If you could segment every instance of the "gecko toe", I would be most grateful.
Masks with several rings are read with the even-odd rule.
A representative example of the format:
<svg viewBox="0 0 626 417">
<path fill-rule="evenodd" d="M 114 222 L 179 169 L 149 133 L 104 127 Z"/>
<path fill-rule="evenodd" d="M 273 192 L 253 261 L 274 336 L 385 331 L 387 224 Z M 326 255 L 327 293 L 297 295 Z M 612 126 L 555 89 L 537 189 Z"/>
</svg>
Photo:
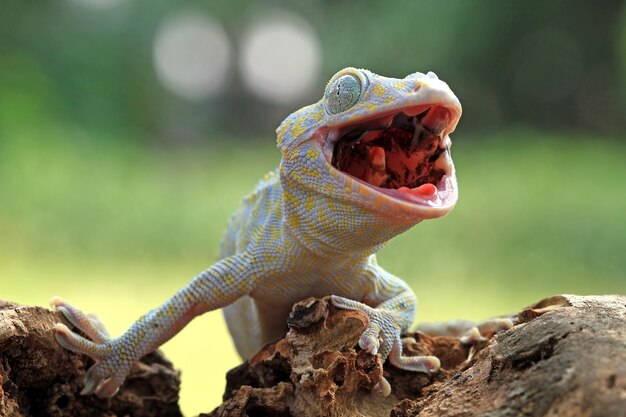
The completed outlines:
<svg viewBox="0 0 626 417">
<path fill-rule="evenodd" d="M 399 339 L 394 345 L 390 353 L 389 358 L 390 363 L 396 367 L 401 369 L 415 372 L 434 373 L 440 369 L 441 364 L 439 359 L 434 356 L 402 356 L 402 344 Z"/>
<path fill-rule="evenodd" d="M 383 377 L 381 377 L 381 380 L 374 386 L 373 391 L 375 394 L 381 396 L 386 397 L 390 395 L 391 391 L 391 387 L 388 381 Z"/>
<path fill-rule="evenodd" d="M 96 396 L 100 398 L 110 398 L 114 396 L 118 392 L 121 385 L 123 381 L 120 381 L 114 377 L 110 377 L 101 382 L 98 386 L 95 391 Z"/>
<path fill-rule="evenodd" d="M 97 343 L 105 343 L 109 338 L 108 332 L 98 318 L 91 314 L 86 314 L 79 309 L 66 302 L 60 297 L 53 297 L 50 301 L 50 305 L 56 310 L 61 312 L 66 319 L 73 325 L 88 336 L 93 341 Z"/>
<path fill-rule="evenodd" d="M 61 323 L 54 324 L 54 337 L 59 344 L 66 349 L 76 353 L 86 354 L 95 360 L 100 360 L 102 356 L 102 350 L 100 346 L 93 342 L 77 334 L 69 329 L 68 327 Z"/>
<path fill-rule="evenodd" d="M 80 393 L 82 395 L 87 395 L 92 394 L 96 392 L 101 382 L 105 377 L 104 373 L 102 371 L 101 366 L 97 363 L 88 370 L 85 375 L 83 388 Z"/>
<path fill-rule="evenodd" d="M 359 346 L 364 350 L 369 353 L 373 355 L 377 355 L 379 348 L 379 337 L 378 337 L 380 330 L 377 326 L 373 325 L 364 331 L 359 340 Z"/>
<path fill-rule="evenodd" d="M 473 345 L 479 342 L 480 341 L 487 340 L 483 337 L 482 337 L 478 328 L 479 327 L 473 327 L 470 329 L 462 336 L 460 338 L 461 343 L 465 345 Z"/>
</svg>

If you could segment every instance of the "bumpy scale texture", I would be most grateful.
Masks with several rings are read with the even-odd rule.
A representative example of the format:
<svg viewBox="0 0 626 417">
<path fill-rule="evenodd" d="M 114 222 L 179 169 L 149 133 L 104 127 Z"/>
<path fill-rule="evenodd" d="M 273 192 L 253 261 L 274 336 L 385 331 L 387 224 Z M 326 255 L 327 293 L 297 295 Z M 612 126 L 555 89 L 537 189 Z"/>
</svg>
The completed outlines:
<svg viewBox="0 0 626 417">
<path fill-rule="evenodd" d="M 264 344 L 283 335 L 286 330 L 286 319 L 293 303 L 305 298 L 333 295 L 333 302 L 337 307 L 365 311 L 370 322 L 359 343 L 362 348 L 405 369 L 428 372 L 438 369 L 439 363 L 435 357 L 403 357 L 400 335 L 415 321 L 416 296 L 403 281 L 384 270 L 377 264 L 375 254 L 387 241 L 425 219 L 444 215 L 453 207 L 429 207 L 390 197 L 334 168 L 328 161 L 328 134 L 374 115 L 384 114 L 408 107 L 432 103 L 446 103 L 458 110 L 451 124 L 456 125 L 460 116 L 460 104 L 449 88 L 432 73 L 414 73 L 403 79 L 384 78 L 365 70 L 346 68 L 332 78 L 322 99 L 290 115 L 277 129 L 278 145 L 283 155 L 279 169 L 266 175 L 233 216 L 223 239 L 219 261 L 194 279 L 165 303 L 137 320 L 128 331 L 118 338 L 111 338 L 95 316 L 87 315 L 59 298 L 53 299 L 52 304 L 89 337 L 85 339 L 60 323 L 56 329 L 57 340 L 68 349 L 90 355 L 96 362 L 88 372 L 83 392 L 112 397 L 123 382 L 133 363 L 171 338 L 194 317 L 204 312 L 222 308 L 236 347 L 242 357 L 249 358 Z M 384 378 L 377 388 L 384 394 L 390 390 Z"/>
</svg>

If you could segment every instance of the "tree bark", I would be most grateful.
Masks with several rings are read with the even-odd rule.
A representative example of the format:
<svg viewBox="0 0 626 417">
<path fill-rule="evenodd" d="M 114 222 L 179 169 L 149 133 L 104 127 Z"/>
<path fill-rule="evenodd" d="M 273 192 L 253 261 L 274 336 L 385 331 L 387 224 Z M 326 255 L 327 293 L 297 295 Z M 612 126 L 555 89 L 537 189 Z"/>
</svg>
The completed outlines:
<svg viewBox="0 0 626 417">
<path fill-rule="evenodd" d="M 181 417 L 178 405 L 179 375 L 168 361 L 158 352 L 146 356 L 136 365 L 117 395 L 111 399 L 99 399 L 93 395 L 85 396 L 80 395 L 86 370 L 93 363 L 89 358 L 69 352 L 59 346 L 53 336 L 52 329 L 55 323 L 62 321 L 71 327 L 60 314 L 40 307 L 31 307 L 0 301 L 0 417 L 111 417 L 115 416 L 168 417 Z"/>
<path fill-rule="evenodd" d="M 324 299 L 309 299 L 295 305 L 290 320 L 290 330 L 285 338 L 268 345 L 247 362 L 228 373 L 224 403 L 206 417 L 309 416 L 344 416 L 441 417 L 464 416 L 507 417 L 511 416 L 542 417 L 547 416 L 626 417 L 626 296 L 585 297 L 565 295 L 548 298 L 518 313 L 518 323 L 511 330 L 496 334 L 491 340 L 472 347 L 463 346 L 458 339 L 447 337 L 432 337 L 419 333 L 409 334 L 418 341 L 406 347 L 407 355 L 437 355 L 442 361 L 442 370 L 434 375 L 402 371 L 388 364 L 383 368 L 379 359 L 354 348 L 368 320 L 361 313 L 335 309 Z M 382 372 L 393 388 L 390 397 L 377 397 L 370 391 Z"/>
<path fill-rule="evenodd" d="M 359 312 L 339 310 L 330 305 L 327 298 L 305 300 L 295 305 L 288 322 L 290 329 L 284 338 L 266 345 L 251 359 L 228 373 L 224 403 L 204 417 L 373 416 L 411 417 L 502 416 L 626 417 L 626 296 L 581 297 L 568 295 L 551 297 L 517 313 L 518 323 L 511 330 L 497 334 L 490 340 L 468 348 L 452 337 L 432 337 L 419 333 L 409 334 L 417 340 L 405 347 L 407 355 L 436 355 L 441 359 L 442 369 L 434 375 L 402 371 L 355 347 L 360 335 L 367 325 L 367 318 Z M 137 365 L 120 391 L 113 399 L 105 400 L 79 394 L 85 372 L 91 364 L 90 359 L 69 352 L 58 346 L 52 335 L 53 324 L 63 320 L 60 314 L 38 307 L 27 307 L 0 301 L 0 417 L 81 416 L 181 416 L 178 404 L 179 375 L 160 353 L 148 355 Z M 389 397 L 375 396 L 371 390 L 383 374 L 393 387 Z"/>
</svg>

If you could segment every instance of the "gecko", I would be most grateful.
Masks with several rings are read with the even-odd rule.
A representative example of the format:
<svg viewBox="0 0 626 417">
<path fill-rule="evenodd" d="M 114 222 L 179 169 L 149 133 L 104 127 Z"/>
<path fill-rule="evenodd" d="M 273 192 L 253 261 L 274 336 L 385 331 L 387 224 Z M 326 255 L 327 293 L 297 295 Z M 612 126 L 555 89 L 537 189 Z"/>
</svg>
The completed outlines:
<svg viewBox="0 0 626 417">
<path fill-rule="evenodd" d="M 361 348 L 404 370 L 432 373 L 439 369 L 440 361 L 434 356 L 403 356 L 401 334 L 409 329 L 416 316 L 416 296 L 406 283 L 377 264 L 376 254 L 389 240 L 424 220 L 442 217 L 452 210 L 458 200 L 458 184 L 452 159 L 450 134 L 455 130 L 463 111 L 460 102 L 449 86 L 432 72 L 411 74 L 401 79 L 384 77 L 366 70 L 349 67 L 331 77 L 320 100 L 289 115 L 277 129 L 277 144 L 282 156 L 279 167 L 265 176 L 230 219 L 216 263 L 198 275 L 162 305 L 142 316 L 121 336 L 113 339 L 96 315 L 87 314 L 57 296 L 50 301 L 86 338 L 61 323 L 56 324 L 54 334 L 58 343 L 68 350 L 91 356 L 95 362 L 86 373 L 82 394 L 111 397 L 118 391 L 134 363 L 142 356 L 156 349 L 180 331 L 193 317 L 221 308 L 236 348 L 242 358 L 248 359 L 265 344 L 283 336 L 287 332 L 286 319 L 294 303 L 305 298 L 329 296 L 335 307 L 364 312 L 369 322 L 358 343 Z M 383 376 L 373 390 L 387 396 L 391 389 Z"/>
</svg>

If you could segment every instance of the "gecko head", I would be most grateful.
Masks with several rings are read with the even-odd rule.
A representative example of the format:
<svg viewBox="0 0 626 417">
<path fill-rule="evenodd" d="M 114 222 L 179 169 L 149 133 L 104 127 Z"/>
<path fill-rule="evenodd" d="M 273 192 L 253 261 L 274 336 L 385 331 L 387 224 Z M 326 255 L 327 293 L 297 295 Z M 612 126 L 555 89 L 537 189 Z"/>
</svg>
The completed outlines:
<svg viewBox="0 0 626 417">
<path fill-rule="evenodd" d="M 455 170 L 450 153 L 451 137 L 462 113 L 460 102 L 448 86 L 433 73 L 414 73 L 402 79 L 385 78 L 364 70 L 345 68 L 331 78 L 320 101 L 291 115 L 277 130 L 279 141 L 283 154 L 282 178 L 288 177 L 306 187 L 315 188 L 332 196 L 365 207 L 370 210 L 413 220 L 435 218 L 447 214 L 456 204 L 458 192 Z"/>
</svg>

